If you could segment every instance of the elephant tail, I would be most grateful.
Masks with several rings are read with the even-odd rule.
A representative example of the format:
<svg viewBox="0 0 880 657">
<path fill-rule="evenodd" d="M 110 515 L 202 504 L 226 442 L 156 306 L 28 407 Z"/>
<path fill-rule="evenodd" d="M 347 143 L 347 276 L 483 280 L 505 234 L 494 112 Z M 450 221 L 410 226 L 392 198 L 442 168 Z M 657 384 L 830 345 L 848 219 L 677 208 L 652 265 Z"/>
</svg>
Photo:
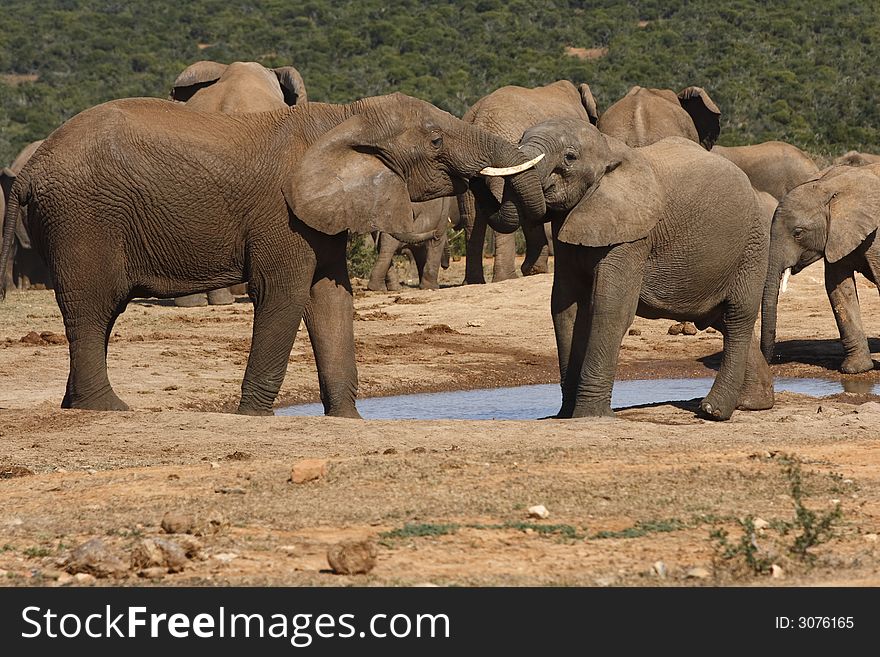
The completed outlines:
<svg viewBox="0 0 880 657">
<path fill-rule="evenodd" d="M 0 301 L 4 301 L 6 294 L 6 270 L 15 235 L 15 230 L 18 220 L 20 208 L 23 204 L 22 199 L 23 193 L 26 186 L 26 179 L 19 175 L 12 186 L 7 199 L 5 215 L 3 220 L 2 243 L 2 249 L 0 249 Z"/>
</svg>

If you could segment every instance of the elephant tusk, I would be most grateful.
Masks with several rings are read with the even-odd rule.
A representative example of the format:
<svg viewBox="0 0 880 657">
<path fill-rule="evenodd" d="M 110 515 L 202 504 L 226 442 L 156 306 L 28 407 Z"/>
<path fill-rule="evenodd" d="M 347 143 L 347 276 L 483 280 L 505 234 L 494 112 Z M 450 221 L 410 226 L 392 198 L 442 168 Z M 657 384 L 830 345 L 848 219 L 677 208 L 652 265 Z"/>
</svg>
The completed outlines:
<svg viewBox="0 0 880 657">
<path fill-rule="evenodd" d="M 788 281 L 791 274 L 791 269 L 790 267 L 785 270 L 782 278 L 781 287 L 781 293 L 785 293 L 787 289 L 788 285 Z"/>
<path fill-rule="evenodd" d="M 487 176 L 505 176 L 520 173 L 533 167 L 544 158 L 543 152 L 533 159 L 519 165 L 503 168 L 486 167 L 479 172 L 480 175 Z"/>
</svg>

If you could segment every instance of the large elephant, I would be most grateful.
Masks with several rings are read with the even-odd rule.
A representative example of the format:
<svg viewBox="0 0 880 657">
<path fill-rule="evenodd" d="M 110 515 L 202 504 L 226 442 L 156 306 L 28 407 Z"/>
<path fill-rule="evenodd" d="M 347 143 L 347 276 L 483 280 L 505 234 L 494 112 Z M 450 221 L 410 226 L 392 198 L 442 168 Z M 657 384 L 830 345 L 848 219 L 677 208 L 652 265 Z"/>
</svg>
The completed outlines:
<svg viewBox="0 0 880 657">
<path fill-rule="evenodd" d="M 558 418 L 611 415 L 610 402 L 620 344 L 634 316 L 693 321 L 702 328 L 713 326 L 724 334 L 723 358 L 713 387 L 700 406 L 709 419 L 728 419 L 735 408 L 764 409 L 773 404 L 772 378 L 753 334 L 766 270 L 770 218 L 753 191 L 746 175 L 730 162 L 683 138 L 668 138 L 642 148 L 631 148 L 584 121 L 555 120 L 536 125 L 524 134 L 520 147 L 527 157 L 546 156 L 537 166 L 553 228 L 556 251 L 551 307 L 557 342 L 563 400 Z"/>
<path fill-rule="evenodd" d="M 514 144 L 518 143 L 527 127 L 551 118 L 573 118 L 587 120 L 594 123 L 599 119 L 596 102 L 587 83 L 576 87 L 570 81 L 561 80 L 541 87 L 533 88 L 510 86 L 499 88 L 476 102 L 464 115 L 463 120 L 499 136 Z M 466 231 L 466 283 L 484 283 L 483 252 L 487 224 L 493 227 L 493 218 L 499 207 L 503 185 L 502 179 L 474 179 L 467 193 L 458 197 L 461 219 Z M 526 257 L 521 269 L 523 274 L 547 272 L 547 238 L 539 225 L 523 227 L 526 240 Z M 494 245 L 493 282 L 515 277 L 515 239 L 513 235 L 496 232 Z"/>
<path fill-rule="evenodd" d="M 669 89 L 654 89 L 635 86 L 624 97 L 612 105 L 602 114 L 597 123 L 600 131 L 617 139 L 632 147 L 644 147 L 666 137 L 679 136 L 700 143 L 708 150 L 712 149 L 720 132 L 720 110 L 704 89 L 695 86 L 687 87 L 677 94 Z"/>
<path fill-rule="evenodd" d="M 859 272 L 875 284 L 880 280 L 880 245 L 875 234 L 880 224 L 880 163 L 859 167 L 840 165 L 831 167 L 819 177 L 792 190 L 780 203 L 773 220 L 768 270 L 762 306 L 761 341 L 762 350 L 768 361 L 772 358 L 775 346 L 779 290 L 785 291 L 788 275 L 796 274 L 819 259 L 825 259 L 825 286 L 846 355 L 840 368 L 843 373 L 858 373 L 871 370 L 874 366 L 862 323 L 854 273 Z"/>
<path fill-rule="evenodd" d="M 817 166 L 808 154 L 795 146 L 779 141 L 771 141 L 758 144 L 734 147 L 714 146 L 713 152 L 731 161 L 746 173 L 755 189 L 769 194 L 779 201 L 792 189 L 816 176 L 819 170 Z"/>
<path fill-rule="evenodd" d="M 136 98 L 108 102 L 78 114 L 50 135 L 13 184 L 7 215 L 13 216 L 27 202 L 31 236 L 49 264 L 69 343 L 70 371 L 62 407 L 107 410 L 128 408 L 115 394 L 107 375 L 107 346 L 115 320 L 134 296 L 168 298 L 246 282 L 254 306 L 253 338 L 237 411 L 248 414 L 269 414 L 285 375 L 289 354 L 308 301 L 322 401 L 327 414 L 356 417 L 357 375 L 354 350 L 352 293 L 346 265 L 347 231 L 410 231 L 412 226 L 412 202 L 463 193 L 471 176 L 510 174 L 514 210 L 535 219 L 546 212 L 538 176 L 516 146 L 465 123 L 423 101 L 395 93 L 342 105 L 311 103 L 266 113 L 232 115 L 196 112 L 167 100 Z M 13 236 L 13 226 L 5 226 L 0 266 L 5 266 Z"/>
<path fill-rule="evenodd" d="M 170 96 L 174 100 L 186 103 L 187 108 L 207 112 L 222 112 L 227 114 L 270 111 L 307 102 L 307 92 L 302 78 L 297 69 L 291 66 L 268 69 L 255 62 L 235 62 L 229 65 L 207 60 L 194 63 L 181 72 L 174 82 Z M 244 286 L 231 287 L 175 298 L 175 305 L 186 307 L 229 304 L 234 302 L 233 292 L 244 293 Z"/>
<path fill-rule="evenodd" d="M 39 284 L 51 290 L 52 282 L 48 269 L 38 253 L 32 246 L 24 221 L 24 207 L 15 219 L 15 235 L 5 273 L 6 286 L 28 289 Z M 29 144 L 19 153 L 10 166 L 0 171 L 0 186 L 3 192 L 0 196 L 0 228 L 2 228 L 5 214 L 5 200 L 9 193 L 16 177 L 43 142 L 39 140 Z"/>
<path fill-rule="evenodd" d="M 455 217 L 455 224 L 458 220 L 457 204 L 453 197 L 444 197 L 421 203 L 413 203 L 414 223 L 412 230 L 406 233 L 393 233 L 381 232 L 378 236 L 378 256 L 370 275 L 368 289 L 376 291 L 401 289 L 396 270 L 392 265 L 393 256 L 405 247 L 409 249 L 417 266 L 420 289 L 439 289 L 439 269 L 448 267 L 448 228 L 452 219 L 452 206 L 456 204 Z"/>
</svg>

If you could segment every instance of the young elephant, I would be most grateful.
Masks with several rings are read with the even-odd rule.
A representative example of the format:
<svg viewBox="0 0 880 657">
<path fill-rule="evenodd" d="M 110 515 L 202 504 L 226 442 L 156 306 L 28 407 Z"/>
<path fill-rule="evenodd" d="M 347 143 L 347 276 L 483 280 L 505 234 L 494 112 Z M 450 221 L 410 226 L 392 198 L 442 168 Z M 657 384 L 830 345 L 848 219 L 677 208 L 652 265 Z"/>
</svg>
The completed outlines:
<svg viewBox="0 0 880 657">
<path fill-rule="evenodd" d="M 553 227 L 556 259 L 551 305 L 558 350 L 563 400 L 558 418 L 611 415 L 610 400 L 621 341 L 635 316 L 693 321 L 700 327 L 714 326 L 724 334 L 723 356 L 718 376 L 700 407 L 710 419 L 728 420 L 735 408 L 762 409 L 773 406 L 772 378 L 753 335 L 765 274 L 770 220 L 742 171 L 725 159 L 711 154 L 692 141 L 673 136 L 640 149 L 631 148 L 583 121 L 555 120 L 536 125 L 525 133 L 520 148 L 527 156 L 546 155 L 538 166 Z"/>
<path fill-rule="evenodd" d="M 782 199 L 772 222 L 769 263 L 762 308 L 761 337 L 762 350 L 768 361 L 772 358 L 775 345 L 778 301 L 781 283 L 784 292 L 789 274 L 795 274 L 824 257 L 825 261 L 825 285 L 846 355 L 841 367 L 843 373 L 859 373 L 873 369 L 873 363 L 861 319 L 854 273 L 859 272 L 876 284 L 880 279 L 880 245 L 875 238 L 880 222 L 880 164 L 870 164 L 860 167 L 841 165 L 831 167 L 818 178 L 798 186 Z"/>
<path fill-rule="evenodd" d="M 138 98 L 108 102 L 78 114 L 51 135 L 14 182 L 6 218 L 26 202 L 32 237 L 50 266 L 69 344 L 71 366 L 62 407 L 101 410 L 125 410 L 107 378 L 107 346 L 114 322 L 131 298 L 149 296 L 168 298 L 248 281 L 254 308 L 253 336 L 238 411 L 247 414 L 271 414 L 307 300 L 314 329 L 330 336 L 315 353 L 322 398 L 327 414 L 357 416 L 352 293 L 346 265 L 347 231 L 412 230 L 412 202 L 464 192 L 467 179 L 485 170 L 486 175 L 510 174 L 517 207 L 532 218 L 546 212 L 537 176 L 516 146 L 472 127 L 427 103 L 398 93 L 342 105 L 314 103 L 263 113 L 232 115 L 194 112 L 172 101 Z M 14 223 L 4 227 L 0 272 L 7 261 Z"/>
</svg>

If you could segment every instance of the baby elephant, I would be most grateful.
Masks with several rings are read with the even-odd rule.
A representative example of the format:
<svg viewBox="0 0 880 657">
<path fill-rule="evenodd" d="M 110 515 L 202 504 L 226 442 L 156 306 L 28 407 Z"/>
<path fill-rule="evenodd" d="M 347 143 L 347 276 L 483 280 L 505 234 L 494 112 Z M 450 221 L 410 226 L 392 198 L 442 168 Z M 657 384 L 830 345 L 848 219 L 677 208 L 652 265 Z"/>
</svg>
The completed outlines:
<svg viewBox="0 0 880 657">
<path fill-rule="evenodd" d="M 520 148 L 528 156 L 545 155 L 537 166 L 553 228 L 556 260 L 551 305 L 557 343 L 563 399 L 557 418 L 612 415 L 610 401 L 621 341 L 635 316 L 694 321 L 701 329 L 712 325 L 724 334 L 724 349 L 719 374 L 700 408 L 711 419 L 728 420 L 736 407 L 752 410 L 770 408 L 773 403 L 772 376 L 753 335 L 766 270 L 770 218 L 762 209 L 746 175 L 728 160 L 708 152 L 694 141 L 672 136 L 638 150 L 602 133 L 586 121 L 554 120 L 535 125 L 523 135 Z"/>
<path fill-rule="evenodd" d="M 773 220 L 768 271 L 763 300 L 761 347 L 768 362 L 772 357 L 775 345 L 778 295 L 781 287 L 784 292 L 788 274 L 795 274 L 824 256 L 825 262 L 825 285 L 846 355 L 841 367 L 843 373 L 858 373 L 873 370 L 873 363 L 861 320 L 854 273 L 859 272 L 876 284 L 880 279 L 880 246 L 875 238 L 880 222 L 880 164 L 870 164 L 859 168 L 843 165 L 835 166 L 827 170 L 819 177 L 795 188 L 782 199 Z"/>
</svg>

